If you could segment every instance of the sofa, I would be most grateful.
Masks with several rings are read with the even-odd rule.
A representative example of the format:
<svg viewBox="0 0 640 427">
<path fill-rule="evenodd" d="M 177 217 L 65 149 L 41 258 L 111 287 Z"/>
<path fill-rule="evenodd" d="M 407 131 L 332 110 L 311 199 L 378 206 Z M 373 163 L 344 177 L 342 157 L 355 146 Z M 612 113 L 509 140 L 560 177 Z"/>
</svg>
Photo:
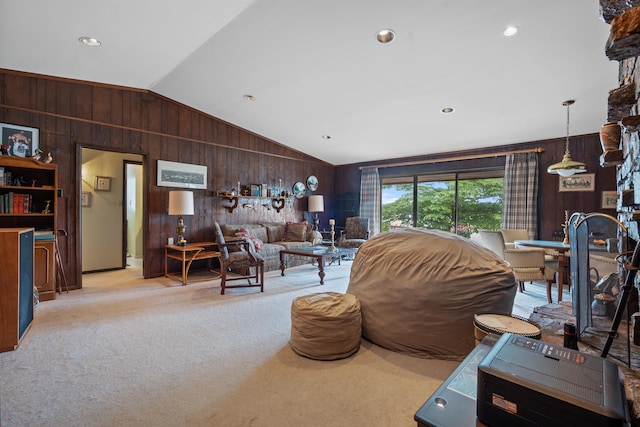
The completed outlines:
<svg viewBox="0 0 640 427">
<path fill-rule="evenodd" d="M 293 249 L 298 247 L 319 245 L 323 241 L 320 233 L 312 230 L 311 224 L 303 223 L 273 223 L 251 224 L 220 224 L 221 230 L 227 241 L 240 238 L 248 240 L 256 252 L 263 257 L 265 271 L 277 270 L 280 266 L 279 254 L 282 249 Z M 311 262 L 311 258 L 300 258 L 296 257 L 286 261 L 289 268 Z"/>
</svg>

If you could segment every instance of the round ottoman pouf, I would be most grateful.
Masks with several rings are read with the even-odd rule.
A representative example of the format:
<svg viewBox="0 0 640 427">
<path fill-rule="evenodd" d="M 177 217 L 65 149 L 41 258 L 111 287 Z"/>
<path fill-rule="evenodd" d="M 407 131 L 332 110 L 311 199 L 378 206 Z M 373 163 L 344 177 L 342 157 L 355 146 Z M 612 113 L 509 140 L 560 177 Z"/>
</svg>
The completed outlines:
<svg viewBox="0 0 640 427">
<path fill-rule="evenodd" d="M 362 322 L 359 300 L 353 295 L 330 292 L 324 292 L 298 297 L 292 302 L 291 311 L 291 330 L 290 347 L 299 355 L 318 360 L 334 360 L 349 357 L 358 350 L 361 342 Z"/>
<path fill-rule="evenodd" d="M 355 295 L 361 303 L 363 338 L 387 349 L 420 357 L 450 360 L 462 360 L 475 346 L 473 322 L 475 313 L 511 313 L 517 288 L 517 284 L 511 268 L 494 252 L 470 240 L 452 233 L 434 230 L 399 229 L 374 236 L 360 247 L 352 265 L 347 293 Z"/>
</svg>

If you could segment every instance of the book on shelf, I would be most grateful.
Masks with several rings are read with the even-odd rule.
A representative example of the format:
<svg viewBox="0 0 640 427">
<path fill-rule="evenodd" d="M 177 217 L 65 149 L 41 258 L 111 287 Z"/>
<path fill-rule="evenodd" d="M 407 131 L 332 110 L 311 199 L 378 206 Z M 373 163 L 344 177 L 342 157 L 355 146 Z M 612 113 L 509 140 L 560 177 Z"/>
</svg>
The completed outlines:
<svg viewBox="0 0 640 427">
<path fill-rule="evenodd" d="M 54 232 L 50 230 L 37 230 L 34 232 L 34 236 L 35 240 L 54 240 L 55 236 L 54 237 Z"/>
</svg>

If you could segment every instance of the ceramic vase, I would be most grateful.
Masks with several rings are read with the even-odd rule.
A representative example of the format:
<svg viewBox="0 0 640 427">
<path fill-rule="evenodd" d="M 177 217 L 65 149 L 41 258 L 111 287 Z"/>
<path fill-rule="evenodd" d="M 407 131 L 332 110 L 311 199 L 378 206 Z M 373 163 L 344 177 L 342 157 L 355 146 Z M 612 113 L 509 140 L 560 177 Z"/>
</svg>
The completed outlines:
<svg viewBox="0 0 640 427">
<path fill-rule="evenodd" d="M 602 147 L 603 152 L 619 150 L 621 131 L 619 124 L 615 122 L 605 123 L 601 128 L 600 133 L 600 139 Z"/>
</svg>

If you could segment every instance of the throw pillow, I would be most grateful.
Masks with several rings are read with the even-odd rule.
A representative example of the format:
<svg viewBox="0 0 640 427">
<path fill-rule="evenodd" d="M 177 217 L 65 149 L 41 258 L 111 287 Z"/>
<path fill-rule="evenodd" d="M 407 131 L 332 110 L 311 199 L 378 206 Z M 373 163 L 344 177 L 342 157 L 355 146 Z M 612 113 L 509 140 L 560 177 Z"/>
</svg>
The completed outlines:
<svg viewBox="0 0 640 427">
<path fill-rule="evenodd" d="M 263 241 L 259 239 L 249 235 L 248 231 L 245 229 L 241 229 L 236 233 L 236 237 L 239 237 L 244 239 L 250 242 L 256 250 L 258 250 L 262 247 L 263 243 Z"/>
<path fill-rule="evenodd" d="M 284 236 L 284 241 L 306 241 L 306 232 L 311 229 L 312 229 L 312 226 L 305 221 L 304 221 L 297 223 L 291 222 L 287 222 L 286 224 Z M 305 235 L 304 235 L 302 240 L 293 240 L 287 236 L 290 229 L 290 227 L 295 225 L 300 225 L 305 227 Z"/>
<path fill-rule="evenodd" d="M 287 226 L 287 230 L 286 241 L 291 241 L 302 242 L 306 241 L 306 232 L 307 226 L 304 224 L 291 224 Z"/>
</svg>

